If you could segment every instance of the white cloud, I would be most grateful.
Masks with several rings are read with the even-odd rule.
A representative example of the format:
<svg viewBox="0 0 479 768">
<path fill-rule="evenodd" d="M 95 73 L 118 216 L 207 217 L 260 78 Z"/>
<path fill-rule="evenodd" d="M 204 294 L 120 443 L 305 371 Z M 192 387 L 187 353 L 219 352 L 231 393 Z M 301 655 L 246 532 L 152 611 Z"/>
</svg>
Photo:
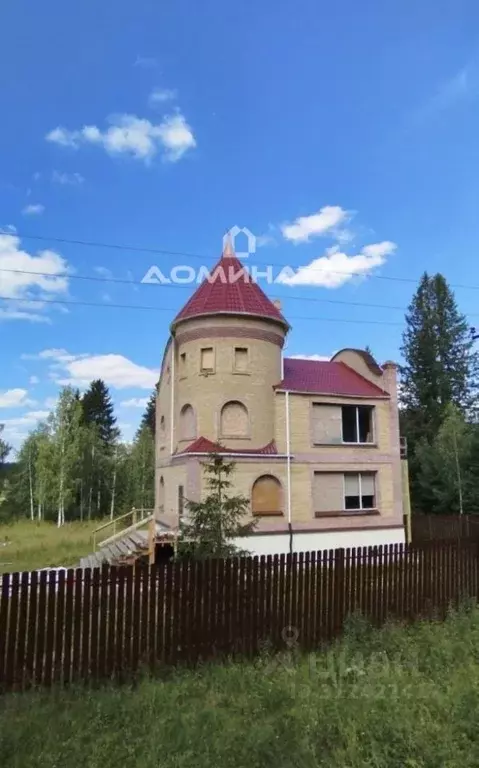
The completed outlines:
<svg viewBox="0 0 479 768">
<path fill-rule="evenodd" d="M 158 62 L 156 58 L 152 57 L 146 57 L 139 55 L 137 55 L 134 65 L 135 67 L 148 68 L 154 68 L 158 66 Z"/>
<path fill-rule="evenodd" d="M 36 385 L 38 384 L 40 380 L 36 375 L 32 375 L 29 380 L 29 383 L 32 385 Z"/>
<path fill-rule="evenodd" d="M 309 265 L 299 268 L 295 274 L 278 275 L 277 281 L 286 285 L 293 286 L 303 285 L 308 286 L 319 286 L 329 288 L 337 288 L 351 280 L 356 276 L 365 275 L 373 269 L 384 264 L 387 257 L 396 251 L 396 245 L 388 240 L 378 243 L 364 246 L 358 255 L 349 256 L 345 253 L 340 251 L 339 247 L 335 246 L 327 250 L 327 255 L 313 260 Z"/>
<path fill-rule="evenodd" d="M 33 403 L 28 398 L 28 391 L 20 388 L 16 388 L 4 391 L 0 391 L 0 408 L 7 408 L 24 407 Z"/>
<path fill-rule="evenodd" d="M 15 226 L 11 224 L 7 224 L 9 225 L 0 226 L 0 234 L 16 234 L 17 230 Z"/>
<path fill-rule="evenodd" d="M 148 405 L 149 398 L 133 398 L 126 400 L 120 402 L 120 407 L 131 408 L 144 408 Z"/>
<path fill-rule="evenodd" d="M 159 104 L 162 104 L 168 101 L 175 100 L 177 97 L 177 91 L 173 89 L 155 88 L 150 94 L 148 100 L 150 106 L 155 106 Z"/>
<path fill-rule="evenodd" d="M 134 387 L 150 390 L 154 388 L 158 380 L 159 372 L 137 364 L 120 354 L 91 355 L 86 353 L 78 354 L 71 354 L 63 349 L 46 349 L 36 355 L 21 355 L 22 359 L 37 359 L 49 361 L 51 370 L 50 377 L 60 385 L 70 385 L 80 387 L 88 386 L 92 380 L 100 378 L 109 386 L 119 389 Z"/>
<path fill-rule="evenodd" d="M 317 361 L 327 361 L 329 362 L 331 358 L 330 356 L 321 355 L 317 354 L 308 355 L 296 354 L 298 355 L 293 355 L 289 356 L 290 358 L 295 359 L 299 359 Z"/>
<path fill-rule="evenodd" d="M 42 204 L 38 203 L 36 204 L 30 204 L 24 207 L 22 211 L 22 215 L 41 215 L 44 211 L 46 207 Z"/>
<path fill-rule="evenodd" d="M 295 243 L 308 242 L 311 238 L 324 235 L 349 220 L 350 214 L 339 206 L 325 206 L 317 212 L 311 215 L 298 217 L 292 224 L 282 224 L 281 229 L 284 238 Z"/>
<path fill-rule="evenodd" d="M 98 267 L 94 267 L 94 271 L 99 275 L 107 279 L 111 279 L 113 276 L 113 274 L 110 269 L 107 268 L 102 266 L 96 266 Z"/>
<path fill-rule="evenodd" d="M 62 172 L 54 170 L 52 174 L 52 181 L 61 185 L 72 185 L 70 186 L 80 185 L 84 183 L 85 179 L 81 174 L 77 172 L 71 173 Z"/>
<path fill-rule="evenodd" d="M 49 397 L 45 399 L 44 404 L 44 408 L 51 410 L 55 408 L 57 404 L 57 398 L 53 397 Z"/>
<path fill-rule="evenodd" d="M 141 119 L 134 115 L 124 114 L 112 118 L 110 127 L 103 131 L 94 125 L 85 126 L 79 130 L 70 131 L 62 127 L 57 127 L 46 135 L 47 140 L 61 145 L 77 148 L 85 144 L 92 144 L 100 146 L 111 156 L 127 154 L 148 164 L 159 152 L 163 152 L 164 159 L 174 162 L 180 159 L 186 151 L 196 146 L 196 141 L 192 131 L 182 114 L 178 112 L 173 115 L 165 116 L 161 123 L 155 124 L 146 119 Z"/>
<path fill-rule="evenodd" d="M 39 312 L 46 306 L 37 302 L 27 303 L 27 299 L 36 300 L 67 293 L 69 282 L 66 275 L 68 264 L 59 254 L 51 250 L 44 250 L 33 256 L 20 248 L 20 238 L 14 235 L 0 234 L 0 296 L 8 296 L 12 301 L 0 310 L 0 319 L 25 319 L 35 322 L 49 322 L 49 319 Z M 18 306 L 14 299 L 22 299 L 22 304 Z"/>
</svg>

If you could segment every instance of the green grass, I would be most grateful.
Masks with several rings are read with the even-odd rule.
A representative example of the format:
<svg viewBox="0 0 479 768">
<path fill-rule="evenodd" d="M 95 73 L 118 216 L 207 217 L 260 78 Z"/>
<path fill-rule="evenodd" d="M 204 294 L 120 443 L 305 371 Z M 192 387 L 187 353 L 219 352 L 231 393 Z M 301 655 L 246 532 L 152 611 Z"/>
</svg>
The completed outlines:
<svg viewBox="0 0 479 768">
<path fill-rule="evenodd" d="M 479 736 L 477 722 L 479 707 L 479 610 L 475 608 L 450 617 L 445 623 L 420 623 L 406 628 L 390 627 L 376 633 L 357 623 L 341 643 L 324 653 L 296 659 L 292 656 L 264 657 L 254 663 L 234 663 L 173 672 L 162 679 L 141 681 L 136 687 L 60 690 L 3 696 L 0 702 L 0 765 L 4 768 L 153 768 L 322 768 L 476 768 L 479 763 Z"/>
<path fill-rule="evenodd" d="M 0 569 L 0 573 L 17 571 L 30 570 L 51 566 L 76 565 L 82 556 L 86 555 L 92 551 L 91 536 L 93 529 L 100 525 L 100 520 L 92 523 L 68 523 L 59 529 L 52 523 L 45 522 L 40 523 L 23 520 L 9 525 L 0 525 Z M 7 540 L 7 546 L 1 546 Z"/>
</svg>

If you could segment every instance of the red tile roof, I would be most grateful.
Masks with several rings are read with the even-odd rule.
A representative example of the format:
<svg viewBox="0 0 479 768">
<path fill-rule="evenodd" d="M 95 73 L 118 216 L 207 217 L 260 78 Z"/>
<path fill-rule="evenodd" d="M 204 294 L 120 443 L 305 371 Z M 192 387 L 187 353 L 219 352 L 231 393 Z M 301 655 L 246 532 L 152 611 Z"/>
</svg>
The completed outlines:
<svg viewBox="0 0 479 768">
<path fill-rule="evenodd" d="M 357 397 L 390 397 L 387 392 L 365 378 L 342 362 L 317 361 L 302 359 L 284 358 L 284 380 L 275 388 L 284 389 L 296 392 L 325 394 L 332 395 Z"/>
<path fill-rule="evenodd" d="M 274 440 L 262 448 L 256 449 L 246 448 L 248 449 L 230 449 L 213 442 L 204 437 L 199 437 L 192 443 L 176 455 L 196 453 L 212 453 L 214 452 L 230 454 L 259 455 L 277 455 L 277 450 L 276 445 Z"/>
<path fill-rule="evenodd" d="M 242 273 L 245 267 L 233 253 L 225 251 L 220 260 L 210 272 L 210 279 L 205 279 L 184 306 L 173 321 L 173 325 L 188 318 L 223 313 L 252 315 L 276 320 L 288 327 L 288 323 L 279 310 L 267 296 L 258 284 L 252 280 L 246 271 Z"/>
</svg>

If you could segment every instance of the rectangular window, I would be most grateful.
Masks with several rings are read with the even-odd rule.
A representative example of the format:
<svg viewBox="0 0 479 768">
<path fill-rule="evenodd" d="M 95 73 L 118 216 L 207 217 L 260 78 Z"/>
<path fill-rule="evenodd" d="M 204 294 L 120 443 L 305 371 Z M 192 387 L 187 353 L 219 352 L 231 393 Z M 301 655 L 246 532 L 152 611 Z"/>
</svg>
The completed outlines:
<svg viewBox="0 0 479 768">
<path fill-rule="evenodd" d="M 375 479 L 375 473 L 369 472 L 363 473 L 344 473 L 344 510 L 367 510 L 376 508 Z"/>
<path fill-rule="evenodd" d="M 341 406 L 320 404 L 314 403 L 312 407 L 312 430 L 313 444 L 340 444 L 342 441 L 342 427 Z"/>
<path fill-rule="evenodd" d="M 186 353 L 181 353 L 180 356 L 180 375 L 184 376 L 186 373 Z"/>
<path fill-rule="evenodd" d="M 214 372 L 214 351 L 213 347 L 207 347 L 201 349 L 200 368 L 201 372 L 208 373 Z"/>
<path fill-rule="evenodd" d="M 182 485 L 178 486 L 178 510 L 179 520 L 180 518 L 180 521 L 184 514 L 184 488 Z"/>
<path fill-rule="evenodd" d="M 248 348 L 244 347 L 236 347 L 234 351 L 234 371 L 238 373 L 246 373 L 248 370 Z"/>
<path fill-rule="evenodd" d="M 374 443 L 373 424 L 373 407 L 360 405 L 359 406 L 347 405 L 342 407 L 342 441 L 345 443 Z"/>
</svg>

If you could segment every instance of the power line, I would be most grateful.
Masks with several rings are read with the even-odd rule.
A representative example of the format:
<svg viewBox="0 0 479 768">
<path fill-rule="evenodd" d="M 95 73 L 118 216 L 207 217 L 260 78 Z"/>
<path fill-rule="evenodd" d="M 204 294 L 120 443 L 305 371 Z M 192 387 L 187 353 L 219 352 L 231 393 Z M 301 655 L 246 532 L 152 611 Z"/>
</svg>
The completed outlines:
<svg viewBox="0 0 479 768">
<path fill-rule="evenodd" d="M 31 234 L 25 234 L 17 232 L 13 233 L 0 232 L 0 236 L 5 235 L 27 240 L 34 240 L 87 247 L 92 247 L 123 251 L 148 253 L 154 255 L 161 255 L 178 256 L 189 258 L 200 259 L 204 261 L 211 261 L 211 256 L 193 253 L 156 248 L 109 243 L 104 242 L 55 237 L 43 236 Z M 369 274 L 367 276 L 374 279 L 417 284 L 419 279 L 387 275 Z M 450 284 L 450 287 L 456 289 L 464 289 L 479 290 L 479 285 Z M 269 262 L 256 262 L 256 266 L 272 266 L 284 268 L 289 264 Z M 355 272 L 350 272 L 327 270 L 332 274 L 336 274 L 351 277 L 356 277 L 359 275 Z M 310 271 L 315 271 L 322 272 L 322 268 L 317 268 L 309 267 Z"/>
<path fill-rule="evenodd" d="M 10 296 L 0 296 L 1 301 L 23 302 L 27 303 L 54 304 L 74 306 L 79 306 L 96 307 L 104 309 L 127 309 L 166 312 L 176 312 L 177 308 L 142 305 L 106 303 L 78 301 L 74 301 L 59 299 L 42 299 L 20 298 Z M 330 318 L 306 316 L 288 316 L 292 320 L 301 320 L 319 322 L 335 322 L 361 324 L 367 324 L 391 326 L 403 326 L 402 322 L 372 320 L 337 318 Z"/>
<path fill-rule="evenodd" d="M 31 270 L 0 268 L 0 273 L 21 274 L 44 277 L 54 279 L 60 279 L 77 280 L 126 285 L 133 286 L 152 286 L 158 288 L 190 288 L 189 284 L 172 284 L 146 283 L 129 279 L 108 277 L 71 274 L 67 272 L 60 273 L 40 272 Z M 377 309 L 383 309 L 406 312 L 408 308 L 403 306 L 344 300 L 313 297 L 305 297 L 293 294 L 283 297 L 288 300 L 312 303 L 322 303 L 362 307 Z M 479 316 L 479 313 L 467 313 L 471 316 Z"/>
</svg>

